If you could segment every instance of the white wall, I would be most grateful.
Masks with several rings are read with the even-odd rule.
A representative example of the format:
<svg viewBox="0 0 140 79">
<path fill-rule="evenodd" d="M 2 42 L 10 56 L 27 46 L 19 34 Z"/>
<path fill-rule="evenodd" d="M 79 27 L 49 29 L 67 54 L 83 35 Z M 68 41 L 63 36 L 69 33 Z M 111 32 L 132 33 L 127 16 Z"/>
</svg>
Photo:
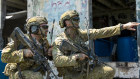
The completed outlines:
<svg viewBox="0 0 140 79">
<path fill-rule="evenodd" d="M 48 19 L 49 25 L 50 26 L 49 29 L 50 31 L 52 27 L 52 23 L 55 18 L 55 23 L 54 32 L 53 41 L 56 37 L 56 35 L 61 34 L 59 33 L 63 32 L 64 29 L 61 29 L 59 26 L 59 21 L 60 17 L 65 11 L 72 10 L 77 10 L 79 12 L 80 16 L 80 27 L 83 29 L 85 29 L 85 25 L 86 21 L 85 16 L 88 20 L 88 0 L 28 0 L 28 18 L 34 16 L 44 16 Z M 48 35 L 48 39 L 50 43 L 50 35 Z"/>
</svg>

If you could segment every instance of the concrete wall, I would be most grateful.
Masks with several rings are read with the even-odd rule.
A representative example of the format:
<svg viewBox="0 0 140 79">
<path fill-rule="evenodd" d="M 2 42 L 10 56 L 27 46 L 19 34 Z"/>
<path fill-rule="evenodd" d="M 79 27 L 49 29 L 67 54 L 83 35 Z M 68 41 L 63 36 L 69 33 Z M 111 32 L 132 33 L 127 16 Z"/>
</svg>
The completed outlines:
<svg viewBox="0 0 140 79">
<path fill-rule="evenodd" d="M 139 72 L 139 79 L 140 77 L 140 25 L 137 29 L 137 38 L 138 50 L 139 62 L 138 61 L 139 65 L 138 63 L 139 66 L 139 70 L 138 68 Z M 136 15 L 137 19 L 137 23 L 138 21 L 140 24 L 140 0 L 136 0 L 136 13 L 137 17 Z"/>
<path fill-rule="evenodd" d="M 64 29 L 61 29 L 59 26 L 59 21 L 60 17 L 65 11 L 72 10 L 77 10 L 79 12 L 80 16 L 80 26 L 83 30 L 84 28 L 85 30 L 86 18 L 88 19 L 88 0 L 28 0 L 28 18 L 34 16 L 44 16 L 48 19 L 49 25 L 50 26 L 49 29 L 50 31 L 52 27 L 52 23 L 55 18 L 55 22 L 54 33 L 53 40 L 55 39 L 56 35 L 60 34 Z M 48 39 L 50 42 L 50 35 L 48 35 Z"/>
<path fill-rule="evenodd" d="M 137 12 L 136 13 L 137 17 L 136 15 L 137 19 L 137 23 L 138 21 L 140 24 L 140 0 L 136 0 L 136 6 L 137 4 L 136 9 Z M 139 58 L 140 56 L 140 27 L 138 27 L 137 30 L 137 36 L 138 48 Z"/>
<path fill-rule="evenodd" d="M 4 49 L 3 48 L 3 41 L 2 32 L 4 25 L 5 18 L 6 14 L 6 0 L 0 0 L 0 50 Z"/>
</svg>

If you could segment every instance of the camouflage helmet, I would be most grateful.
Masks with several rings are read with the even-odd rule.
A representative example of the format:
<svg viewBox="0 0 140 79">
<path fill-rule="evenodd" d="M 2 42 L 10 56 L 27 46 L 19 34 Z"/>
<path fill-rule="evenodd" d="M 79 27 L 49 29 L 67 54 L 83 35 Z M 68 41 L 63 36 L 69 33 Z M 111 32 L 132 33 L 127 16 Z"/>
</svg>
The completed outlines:
<svg viewBox="0 0 140 79">
<path fill-rule="evenodd" d="M 39 26 L 41 24 L 48 24 L 48 22 L 46 18 L 44 17 L 38 16 L 33 17 L 28 19 L 27 19 L 26 23 L 27 21 L 26 26 L 26 30 L 29 31 L 30 31 L 31 26 L 35 25 Z"/>
<path fill-rule="evenodd" d="M 69 10 L 71 11 L 67 11 L 61 15 L 60 19 L 59 24 L 61 28 L 64 28 L 65 25 L 64 22 L 66 20 L 72 19 L 70 18 L 74 16 L 79 16 L 78 12 L 75 10 Z"/>
</svg>

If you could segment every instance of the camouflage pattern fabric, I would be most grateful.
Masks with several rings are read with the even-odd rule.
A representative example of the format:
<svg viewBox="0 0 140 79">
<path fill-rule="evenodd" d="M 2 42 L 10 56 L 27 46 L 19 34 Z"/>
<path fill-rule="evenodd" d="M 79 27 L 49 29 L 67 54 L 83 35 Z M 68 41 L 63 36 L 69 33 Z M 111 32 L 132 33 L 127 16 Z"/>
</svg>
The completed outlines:
<svg viewBox="0 0 140 79">
<path fill-rule="evenodd" d="M 34 72 L 29 70 L 25 70 L 21 72 L 22 75 L 24 79 L 43 79 L 43 75 L 39 72 Z M 17 72 L 12 72 L 10 76 L 9 75 L 9 79 L 20 79 L 18 74 L 18 70 Z"/>
<path fill-rule="evenodd" d="M 21 70 L 21 74 L 22 72 L 23 74 L 24 75 L 28 77 L 24 79 L 43 79 L 42 76 L 44 73 L 42 69 L 37 72 L 34 72 L 32 71 L 41 65 L 36 64 L 34 60 L 32 59 L 34 58 L 27 58 L 23 56 L 23 50 L 24 49 L 27 49 L 27 47 L 23 45 L 19 44 L 18 46 L 22 46 L 20 47 L 24 48 L 22 49 L 16 50 L 14 46 L 14 42 L 9 42 L 11 43 L 8 43 L 6 47 L 2 50 L 2 53 L 1 58 L 2 62 L 7 63 L 7 65 L 5 67 L 4 73 L 6 76 L 10 76 L 10 79 L 20 79 L 16 77 L 17 73 L 16 75 L 17 71 L 17 63 L 19 63 L 19 66 Z M 44 48 L 48 49 L 49 48 L 49 44 L 47 40 L 43 41 L 40 41 L 40 43 L 46 44 L 46 47 Z M 29 73 L 24 73 L 26 72 L 27 72 Z M 36 77 L 38 78 L 35 78 Z"/>
<path fill-rule="evenodd" d="M 86 77 L 86 73 L 78 73 L 72 72 L 74 73 L 68 73 L 68 75 L 66 75 L 65 74 L 64 79 L 113 79 L 115 72 L 116 71 L 112 68 L 108 66 L 102 65 L 98 65 L 94 67 L 94 69 L 90 71 L 88 77 Z"/>
<path fill-rule="evenodd" d="M 53 50 L 53 59 L 56 67 L 57 67 L 59 74 L 59 76 L 63 76 L 64 79 L 111 79 L 114 77 L 115 71 L 114 69 L 108 66 L 101 65 L 94 67 L 94 69 L 93 70 L 89 72 L 89 76 L 88 78 L 86 77 L 86 73 L 81 73 L 78 71 L 77 70 L 80 66 L 81 68 L 81 64 L 78 63 L 76 59 L 76 54 L 72 53 L 74 52 L 73 49 L 72 48 L 67 46 L 68 47 L 64 47 L 68 49 L 60 49 L 60 47 L 62 43 L 63 40 L 68 40 L 73 43 L 75 43 L 83 47 L 84 45 L 85 47 L 85 42 L 88 41 L 87 30 L 84 30 L 78 29 L 78 34 L 76 34 L 75 39 L 71 39 L 66 33 L 66 32 L 63 33 L 58 36 L 55 40 Z M 89 32 L 90 32 L 89 35 L 89 39 L 91 40 L 101 38 L 110 37 L 115 35 L 119 35 L 120 33 L 120 24 L 118 24 L 118 25 L 110 27 L 108 27 L 100 29 L 90 29 Z M 66 54 L 69 53 L 71 54 Z M 73 52 L 71 52 L 72 50 Z"/>
<path fill-rule="evenodd" d="M 72 11 L 68 11 L 61 15 L 60 19 L 59 24 L 61 28 L 64 28 L 64 21 L 67 20 L 71 19 L 71 17 L 75 16 L 79 16 L 78 12 L 75 10 L 70 10 Z"/>
<path fill-rule="evenodd" d="M 38 16 L 34 16 L 36 17 L 29 18 L 27 21 L 26 26 L 26 30 L 29 31 L 31 26 L 34 25 L 47 24 L 48 24 L 48 22 L 46 18 L 44 17 Z"/>
</svg>

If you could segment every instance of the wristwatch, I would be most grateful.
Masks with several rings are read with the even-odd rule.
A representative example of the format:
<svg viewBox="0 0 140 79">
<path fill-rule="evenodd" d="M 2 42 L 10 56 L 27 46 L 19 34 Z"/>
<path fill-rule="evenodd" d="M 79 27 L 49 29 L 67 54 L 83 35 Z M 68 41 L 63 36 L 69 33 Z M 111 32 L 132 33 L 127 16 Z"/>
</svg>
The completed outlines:
<svg viewBox="0 0 140 79">
<path fill-rule="evenodd" d="M 121 31 L 125 29 L 123 29 L 123 24 L 120 24 L 120 29 Z"/>
</svg>

